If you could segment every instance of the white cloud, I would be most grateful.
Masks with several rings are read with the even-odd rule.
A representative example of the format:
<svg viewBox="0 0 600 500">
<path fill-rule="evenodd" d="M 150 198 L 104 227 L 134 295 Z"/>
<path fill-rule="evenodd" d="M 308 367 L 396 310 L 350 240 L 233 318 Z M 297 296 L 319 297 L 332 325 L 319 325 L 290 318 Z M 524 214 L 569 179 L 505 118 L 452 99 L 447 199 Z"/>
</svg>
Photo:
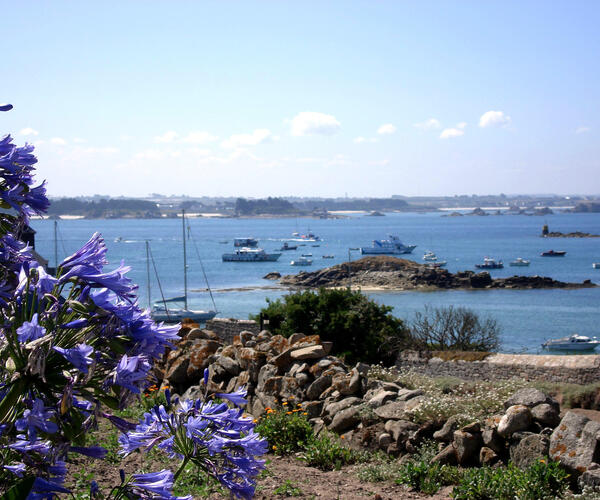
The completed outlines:
<svg viewBox="0 0 600 500">
<path fill-rule="evenodd" d="M 59 137 L 55 137 L 50 139 L 50 143 L 56 145 L 66 145 L 67 143 L 68 142 L 64 139 Z"/>
<path fill-rule="evenodd" d="M 77 137 L 75 137 L 74 139 L 73 137 L 73 142 L 77 144 L 81 144 L 87 142 L 85 139 Z"/>
<path fill-rule="evenodd" d="M 333 116 L 317 112 L 299 112 L 291 121 L 291 134 L 294 136 L 317 135 L 332 135 L 336 133 L 340 130 L 341 126 L 340 122 Z"/>
<path fill-rule="evenodd" d="M 486 111 L 480 118 L 479 122 L 479 126 L 483 128 L 491 127 L 506 126 L 510 124 L 511 120 L 510 116 L 506 115 L 501 111 Z"/>
<path fill-rule="evenodd" d="M 84 148 L 80 148 L 79 150 L 84 153 L 97 154 L 110 154 L 119 152 L 119 149 L 114 147 L 86 147 Z"/>
<path fill-rule="evenodd" d="M 35 136 L 39 135 L 39 132 L 33 128 L 27 127 L 20 130 L 20 134 L 24 136 Z"/>
<path fill-rule="evenodd" d="M 235 148 L 247 146 L 254 146 L 266 142 L 268 142 L 275 139 L 269 129 L 257 129 L 249 134 L 237 134 L 231 135 L 229 139 L 224 140 L 221 144 L 222 147 L 227 148 Z"/>
<path fill-rule="evenodd" d="M 216 141 L 218 137 L 204 131 L 192 131 L 182 138 L 180 142 L 194 144 L 204 144 Z"/>
<path fill-rule="evenodd" d="M 589 127 L 585 126 L 579 126 L 575 131 L 576 134 L 580 134 L 588 132 L 591 130 Z"/>
<path fill-rule="evenodd" d="M 464 130 L 463 130 L 459 128 L 447 128 L 442 131 L 440 135 L 441 140 L 442 139 L 448 139 L 458 137 L 464 135 Z"/>
<path fill-rule="evenodd" d="M 365 143 L 373 143 L 378 142 L 378 139 L 376 138 L 367 138 L 360 136 L 353 139 L 353 142 L 358 144 Z"/>
<path fill-rule="evenodd" d="M 459 122 L 456 126 L 456 128 L 463 130 L 466 128 L 467 124 L 466 122 Z"/>
<path fill-rule="evenodd" d="M 174 142 L 176 138 L 177 139 L 179 135 L 174 131 L 168 131 L 163 134 L 163 135 L 154 137 L 154 141 L 158 143 L 169 143 Z"/>
<path fill-rule="evenodd" d="M 378 134 L 382 134 L 382 135 L 395 133 L 397 129 L 396 128 L 393 124 L 389 123 L 388 124 L 384 124 L 379 127 L 377 131 Z"/>
<path fill-rule="evenodd" d="M 433 130 L 440 129 L 442 125 L 440 121 L 434 118 L 429 119 L 419 123 L 414 123 L 414 127 L 424 130 Z"/>
</svg>

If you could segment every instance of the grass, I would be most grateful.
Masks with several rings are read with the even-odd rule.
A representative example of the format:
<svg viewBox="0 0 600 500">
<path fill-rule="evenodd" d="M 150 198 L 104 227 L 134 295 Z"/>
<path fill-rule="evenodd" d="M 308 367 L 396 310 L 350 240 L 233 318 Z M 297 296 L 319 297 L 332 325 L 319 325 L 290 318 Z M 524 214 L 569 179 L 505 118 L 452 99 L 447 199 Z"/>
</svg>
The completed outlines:
<svg viewBox="0 0 600 500">
<path fill-rule="evenodd" d="M 303 494 L 301 490 L 294 482 L 290 480 L 283 481 L 285 482 L 273 491 L 277 496 L 288 497 L 293 497 L 300 496 Z"/>
</svg>

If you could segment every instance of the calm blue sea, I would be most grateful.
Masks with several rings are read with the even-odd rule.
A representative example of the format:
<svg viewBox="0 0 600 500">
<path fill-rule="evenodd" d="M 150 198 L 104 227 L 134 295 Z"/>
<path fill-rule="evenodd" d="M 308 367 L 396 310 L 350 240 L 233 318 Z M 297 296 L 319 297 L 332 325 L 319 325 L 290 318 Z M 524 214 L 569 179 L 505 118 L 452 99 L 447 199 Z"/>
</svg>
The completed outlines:
<svg viewBox="0 0 600 500">
<path fill-rule="evenodd" d="M 578 239 L 545 239 L 538 237 L 546 221 L 552 231 L 580 231 L 600 233 L 600 214 L 557 214 L 544 217 L 532 216 L 443 217 L 437 213 L 425 214 L 388 214 L 384 217 L 366 217 L 358 215 L 343 219 L 220 219 L 198 218 L 188 219 L 193 239 L 188 241 L 188 281 L 190 290 L 206 288 L 196 252 L 197 248 L 215 295 L 220 316 L 244 318 L 260 309 L 268 298 L 275 298 L 287 293 L 280 290 L 217 291 L 221 289 L 274 285 L 261 277 L 269 272 L 294 273 L 301 269 L 290 266 L 290 261 L 303 253 L 313 253 L 313 270 L 348 260 L 350 247 L 369 246 L 372 240 L 383 238 L 390 233 L 397 234 L 404 242 L 418 245 L 411 258 L 420 262 L 425 250 L 431 250 L 448 263 L 448 271 L 471 269 L 486 256 L 504 260 L 506 268 L 492 272 L 495 277 L 522 274 L 549 276 L 558 280 L 580 282 L 587 279 L 600 283 L 600 270 L 592 269 L 592 262 L 600 262 L 600 238 Z M 566 290 L 517 290 L 370 293 L 371 298 L 394 307 L 396 316 L 409 319 L 427 304 L 465 306 L 496 319 L 502 325 L 502 350 L 508 352 L 537 352 L 542 340 L 576 332 L 589 336 L 600 335 L 600 287 L 596 289 Z M 144 305 L 147 301 L 147 285 L 145 241 L 149 240 L 165 296 L 180 295 L 183 289 L 182 220 L 164 220 L 63 220 L 58 222 L 58 260 L 78 249 L 96 230 L 102 233 L 108 245 L 110 262 L 116 265 L 122 260 L 133 267 L 130 276 L 140 287 L 140 299 Z M 231 250 L 233 237 L 253 236 L 260 239 L 260 245 L 267 250 L 276 250 L 296 231 L 304 233 L 310 230 L 325 240 L 316 248 L 310 242 L 294 251 L 284 252 L 277 263 L 223 263 L 220 254 Z M 36 249 L 54 264 L 54 221 L 36 220 L 31 223 L 36 232 Z M 207 293 L 191 292 L 190 303 L 199 308 L 210 307 Z M 530 268 L 510 268 L 507 263 L 517 257 L 531 259 Z M 565 258 L 541 258 L 540 252 L 551 249 L 568 251 Z M 153 301 L 159 298 L 158 287 L 152 271 L 151 293 Z M 350 250 L 352 260 L 360 257 L 358 252 Z M 323 254 L 334 254 L 335 259 L 322 259 Z"/>
</svg>

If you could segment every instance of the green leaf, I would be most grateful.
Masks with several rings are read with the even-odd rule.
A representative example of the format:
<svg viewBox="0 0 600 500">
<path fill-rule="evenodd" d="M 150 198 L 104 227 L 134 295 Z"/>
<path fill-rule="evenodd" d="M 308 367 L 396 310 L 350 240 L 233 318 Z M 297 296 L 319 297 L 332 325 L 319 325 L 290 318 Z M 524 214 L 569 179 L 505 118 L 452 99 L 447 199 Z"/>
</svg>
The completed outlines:
<svg viewBox="0 0 600 500">
<path fill-rule="evenodd" d="M 25 381 L 20 379 L 12 385 L 7 393 L 0 403 L 0 422 L 11 422 L 14 418 L 18 410 L 19 402 L 22 398 L 24 393 L 24 387 Z"/>
<path fill-rule="evenodd" d="M 29 494 L 36 477 L 30 476 L 24 478 L 11 488 L 3 495 L 0 498 L 0 500 L 24 500 Z"/>
</svg>

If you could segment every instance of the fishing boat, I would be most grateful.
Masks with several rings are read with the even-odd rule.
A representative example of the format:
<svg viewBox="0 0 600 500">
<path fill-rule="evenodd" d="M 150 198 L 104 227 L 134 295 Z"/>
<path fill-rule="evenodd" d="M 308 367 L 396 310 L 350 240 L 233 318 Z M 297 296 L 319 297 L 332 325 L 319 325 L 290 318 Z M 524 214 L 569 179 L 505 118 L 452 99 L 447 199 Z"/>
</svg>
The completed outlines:
<svg viewBox="0 0 600 500">
<path fill-rule="evenodd" d="M 301 255 L 303 257 L 311 257 L 314 255 L 311 253 L 306 253 Z"/>
<path fill-rule="evenodd" d="M 406 254 L 410 254 L 416 247 L 416 245 L 404 245 L 401 241 L 398 236 L 392 235 L 388 235 L 389 239 L 381 240 L 374 240 L 371 247 L 361 247 L 361 253 L 365 255 Z"/>
<path fill-rule="evenodd" d="M 528 260 L 526 260 L 520 257 L 519 257 L 513 261 L 511 261 L 509 265 L 513 267 L 526 267 L 530 265 L 530 261 Z"/>
<path fill-rule="evenodd" d="M 282 253 L 267 253 L 263 248 L 257 248 L 243 247 L 235 249 L 233 253 L 226 253 L 222 254 L 222 258 L 223 262 L 273 262 L 278 260 Z"/>
<path fill-rule="evenodd" d="M 590 338 L 590 337 L 574 334 L 569 336 L 557 339 L 552 339 L 548 340 L 542 344 L 542 347 L 549 350 L 560 350 L 583 351 L 590 351 L 595 349 L 600 344 L 600 340 L 595 337 Z"/>
<path fill-rule="evenodd" d="M 186 319 L 202 323 L 215 317 L 218 313 L 201 260 L 200 262 L 210 296 L 213 303 L 213 310 L 195 310 L 188 307 L 187 251 L 186 244 L 186 226 L 185 211 L 182 211 L 183 243 L 183 264 L 184 286 L 184 295 L 170 298 L 164 298 L 154 303 L 151 309 L 151 316 L 154 321 L 161 322 L 176 323 Z M 149 243 L 147 240 L 146 242 L 148 285 L 148 302 L 151 303 L 150 276 L 150 272 L 149 268 L 151 259 L 151 253 Z M 152 260 L 155 270 L 157 269 L 152 258 Z M 176 304 L 172 308 L 170 304 Z M 188 235 L 190 230 L 188 226 Z M 161 291 L 162 296 L 162 286 Z"/>
<path fill-rule="evenodd" d="M 504 266 L 502 261 L 501 260 L 497 261 L 496 260 L 491 258 L 485 257 L 483 263 L 479 264 L 475 264 L 475 267 L 479 269 L 502 269 Z"/>
<path fill-rule="evenodd" d="M 322 241 L 321 237 L 316 235 L 312 232 L 310 230 L 305 234 L 300 234 L 296 232 L 291 234 L 295 237 L 292 241 L 307 242 L 317 242 Z"/>
<path fill-rule="evenodd" d="M 596 262 L 598 263 L 593 263 L 592 266 L 592 268 L 596 269 L 600 269 L 600 262 Z"/>
<path fill-rule="evenodd" d="M 238 247 L 255 248 L 258 246 L 258 240 L 254 238 L 250 237 L 245 237 L 243 238 L 234 238 L 234 247 Z"/>
<path fill-rule="evenodd" d="M 447 261 L 430 261 L 432 262 L 427 262 L 427 264 L 426 265 L 431 268 L 441 268 L 446 266 L 447 265 Z"/>
<path fill-rule="evenodd" d="M 428 261 L 436 261 L 437 259 L 437 257 L 435 253 L 431 251 L 426 251 L 424 255 L 423 256 L 423 260 Z"/>
<path fill-rule="evenodd" d="M 546 257 L 561 257 L 565 256 L 567 252 L 565 251 L 558 251 L 550 250 L 541 253 L 541 256 Z"/>
<path fill-rule="evenodd" d="M 312 259 L 309 259 L 304 256 L 302 256 L 297 259 L 291 261 L 289 265 L 296 266 L 308 266 L 312 265 Z"/>
<path fill-rule="evenodd" d="M 325 259 L 334 259 L 335 257 L 336 256 L 332 255 L 328 254 L 330 255 L 323 255 L 322 258 Z"/>
<path fill-rule="evenodd" d="M 285 241 L 280 249 L 280 251 L 296 250 L 299 247 L 296 245 L 289 245 L 289 243 Z"/>
</svg>

